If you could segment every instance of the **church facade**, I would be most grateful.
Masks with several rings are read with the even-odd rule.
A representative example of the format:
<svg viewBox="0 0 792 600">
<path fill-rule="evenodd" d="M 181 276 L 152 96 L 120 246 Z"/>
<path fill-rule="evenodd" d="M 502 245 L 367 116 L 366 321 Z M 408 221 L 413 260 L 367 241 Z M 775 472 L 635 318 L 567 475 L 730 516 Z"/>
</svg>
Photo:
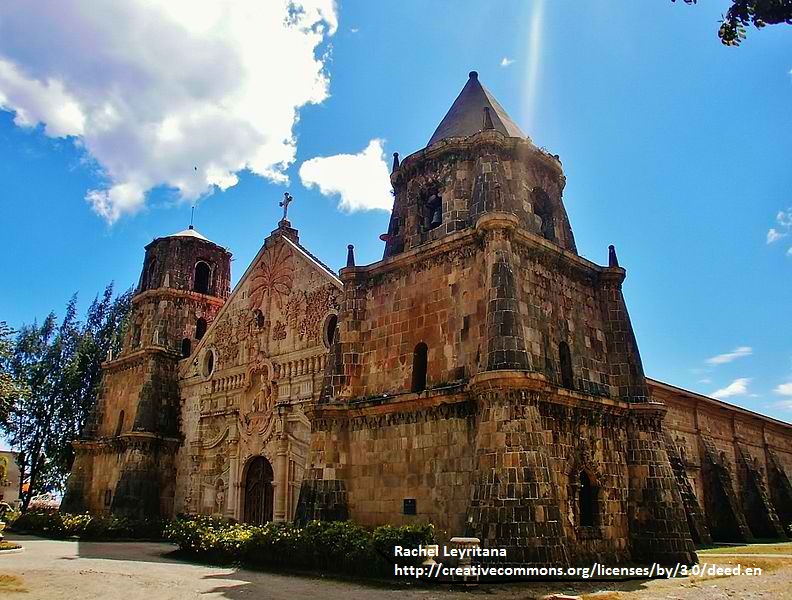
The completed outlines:
<svg viewBox="0 0 792 600">
<path fill-rule="evenodd" d="M 122 353 L 104 363 L 103 389 L 89 428 L 75 444 L 76 454 L 63 509 L 170 517 L 180 513 L 217 515 L 248 522 L 351 519 L 367 526 L 431 521 L 441 537 L 476 536 L 484 547 L 505 548 L 510 563 L 572 564 L 595 560 L 678 562 L 695 561 L 694 542 L 783 536 L 792 522 L 792 426 L 646 378 L 621 287 L 626 275 L 611 246 L 606 266 L 579 257 L 562 199 L 565 180 L 559 158 L 533 145 L 473 73 L 425 148 L 394 164 L 391 177 L 395 198 L 381 262 L 357 266 L 352 247 L 338 276 L 302 246 L 284 208 L 284 215 L 231 294 L 229 252 L 191 229 L 149 243 Z"/>
</svg>

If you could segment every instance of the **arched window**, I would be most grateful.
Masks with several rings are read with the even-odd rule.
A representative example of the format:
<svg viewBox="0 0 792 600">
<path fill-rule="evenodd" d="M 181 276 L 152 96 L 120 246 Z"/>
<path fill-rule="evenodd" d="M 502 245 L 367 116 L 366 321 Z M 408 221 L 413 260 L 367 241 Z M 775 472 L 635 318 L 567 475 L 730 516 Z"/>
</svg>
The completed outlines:
<svg viewBox="0 0 792 600">
<path fill-rule="evenodd" d="M 118 416 L 117 427 L 116 426 L 115 436 L 119 436 L 121 433 L 123 429 L 125 416 L 125 411 L 121 410 Z"/>
<path fill-rule="evenodd" d="M 411 392 L 420 392 L 426 389 L 428 354 L 428 348 L 426 344 L 422 342 L 415 347 L 413 359 L 412 383 Z"/>
<path fill-rule="evenodd" d="M 134 323 L 131 328 L 131 345 L 132 349 L 136 349 L 140 346 L 141 336 L 141 323 Z"/>
<path fill-rule="evenodd" d="M 199 261 L 195 266 L 193 290 L 200 293 L 207 294 L 209 293 L 210 278 L 210 266 L 205 262 Z"/>
<path fill-rule="evenodd" d="M 586 471 L 581 471 L 579 475 L 578 510 L 579 520 L 579 525 L 585 527 L 592 527 L 595 525 L 596 505 L 596 491 Z"/>
<path fill-rule="evenodd" d="M 264 326 L 265 322 L 265 318 L 263 313 L 260 309 L 256 309 L 254 312 L 254 317 L 256 325 L 256 327 L 260 329 Z"/>
<path fill-rule="evenodd" d="M 145 282 L 144 289 L 152 289 L 157 287 L 156 271 L 157 269 L 157 259 L 152 259 L 149 263 L 146 273 L 146 278 Z"/>
<path fill-rule="evenodd" d="M 199 318 L 196 323 L 195 337 L 197 340 L 201 340 L 205 334 L 207 329 L 207 321 L 203 318 Z"/>
<path fill-rule="evenodd" d="M 183 338 L 181 345 L 181 353 L 183 358 L 189 357 L 191 353 L 191 340 L 188 338 Z"/>
<path fill-rule="evenodd" d="M 559 345 L 559 359 L 561 375 L 561 383 L 563 387 L 570 389 L 574 389 L 574 377 L 571 354 L 569 346 L 564 340 Z"/>
<path fill-rule="evenodd" d="M 541 188 L 537 187 L 532 190 L 532 202 L 534 214 L 541 219 L 540 233 L 544 238 L 554 242 L 556 241 L 555 226 L 555 219 L 551 200 L 547 193 Z"/>
<path fill-rule="evenodd" d="M 443 215 L 442 196 L 436 184 L 433 184 L 423 190 L 420 194 L 418 200 L 418 226 L 419 232 L 427 232 L 440 226 L 443 221 Z"/>
<path fill-rule="evenodd" d="M 337 330 L 338 318 L 336 314 L 332 314 L 326 319 L 324 340 L 327 347 L 331 346 L 335 338 Z"/>
</svg>

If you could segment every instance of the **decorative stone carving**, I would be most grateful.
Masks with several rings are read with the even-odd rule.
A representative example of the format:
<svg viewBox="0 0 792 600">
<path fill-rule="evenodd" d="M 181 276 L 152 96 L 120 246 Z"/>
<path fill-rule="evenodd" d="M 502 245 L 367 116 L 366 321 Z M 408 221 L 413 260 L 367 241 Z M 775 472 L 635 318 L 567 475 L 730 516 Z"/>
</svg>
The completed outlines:
<svg viewBox="0 0 792 600">
<path fill-rule="evenodd" d="M 253 274 L 250 286 L 249 305 L 251 309 L 261 308 L 266 312 L 265 297 L 275 301 L 276 305 L 281 308 L 283 304 L 283 299 L 288 298 L 291 293 L 293 284 L 293 252 L 284 242 L 272 247 L 262 258 Z"/>
</svg>

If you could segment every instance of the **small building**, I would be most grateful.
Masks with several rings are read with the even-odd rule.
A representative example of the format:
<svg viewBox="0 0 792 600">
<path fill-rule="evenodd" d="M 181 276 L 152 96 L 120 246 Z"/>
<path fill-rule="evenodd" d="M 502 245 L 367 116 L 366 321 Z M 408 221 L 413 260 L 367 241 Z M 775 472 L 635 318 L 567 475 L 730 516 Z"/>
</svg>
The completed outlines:
<svg viewBox="0 0 792 600">
<path fill-rule="evenodd" d="M 20 470 L 17 461 L 18 453 L 5 450 L 0 450 L 0 501 L 13 505 L 19 501 L 20 479 Z"/>
</svg>

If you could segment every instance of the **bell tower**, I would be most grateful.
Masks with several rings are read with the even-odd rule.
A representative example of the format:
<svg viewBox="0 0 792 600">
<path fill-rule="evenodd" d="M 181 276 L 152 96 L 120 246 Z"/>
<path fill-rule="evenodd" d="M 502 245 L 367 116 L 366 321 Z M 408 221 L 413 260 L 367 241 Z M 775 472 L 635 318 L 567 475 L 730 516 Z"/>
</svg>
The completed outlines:
<svg viewBox="0 0 792 600">
<path fill-rule="evenodd" d="M 466 84 L 424 149 L 411 155 L 400 164 L 396 157 L 391 178 L 395 199 L 386 239 L 385 259 L 426 243 L 474 226 L 479 217 L 488 213 L 508 213 L 516 216 L 520 227 L 572 252 L 577 253 L 569 221 L 561 199 L 565 181 L 559 158 L 536 147 L 512 120 L 493 96 L 480 82 L 476 72 L 472 71 Z"/>
<path fill-rule="evenodd" d="M 133 517 L 171 516 L 175 475 L 174 456 L 180 444 L 178 362 L 190 356 L 230 293 L 230 252 L 201 235 L 191 225 L 187 230 L 153 240 L 145 249 L 145 256 L 120 355 L 108 357 L 103 366 L 102 388 L 90 421 L 81 439 L 75 442 L 76 457 L 64 499 L 65 509 L 105 512 Z"/>
<path fill-rule="evenodd" d="M 473 73 L 425 147 L 400 161 L 396 155 L 391 177 L 395 198 L 381 262 L 356 266 L 352 253 L 340 276 L 345 292 L 321 399 L 311 410 L 313 438 L 298 514 L 301 520 L 348 518 L 369 525 L 410 523 L 413 514 L 454 536 L 478 537 L 484 547 L 507 549 L 508 563 L 585 564 L 591 560 L 687 562 L 695 559 L 683 507 L 662 439 L 663 405 L 651 399 L 621 286 L 626 276 L 612 248 L 605 266 L 579 256 L 562 197 L 565 181 L 560 158 L 534 145 Z"/>
</svg>

